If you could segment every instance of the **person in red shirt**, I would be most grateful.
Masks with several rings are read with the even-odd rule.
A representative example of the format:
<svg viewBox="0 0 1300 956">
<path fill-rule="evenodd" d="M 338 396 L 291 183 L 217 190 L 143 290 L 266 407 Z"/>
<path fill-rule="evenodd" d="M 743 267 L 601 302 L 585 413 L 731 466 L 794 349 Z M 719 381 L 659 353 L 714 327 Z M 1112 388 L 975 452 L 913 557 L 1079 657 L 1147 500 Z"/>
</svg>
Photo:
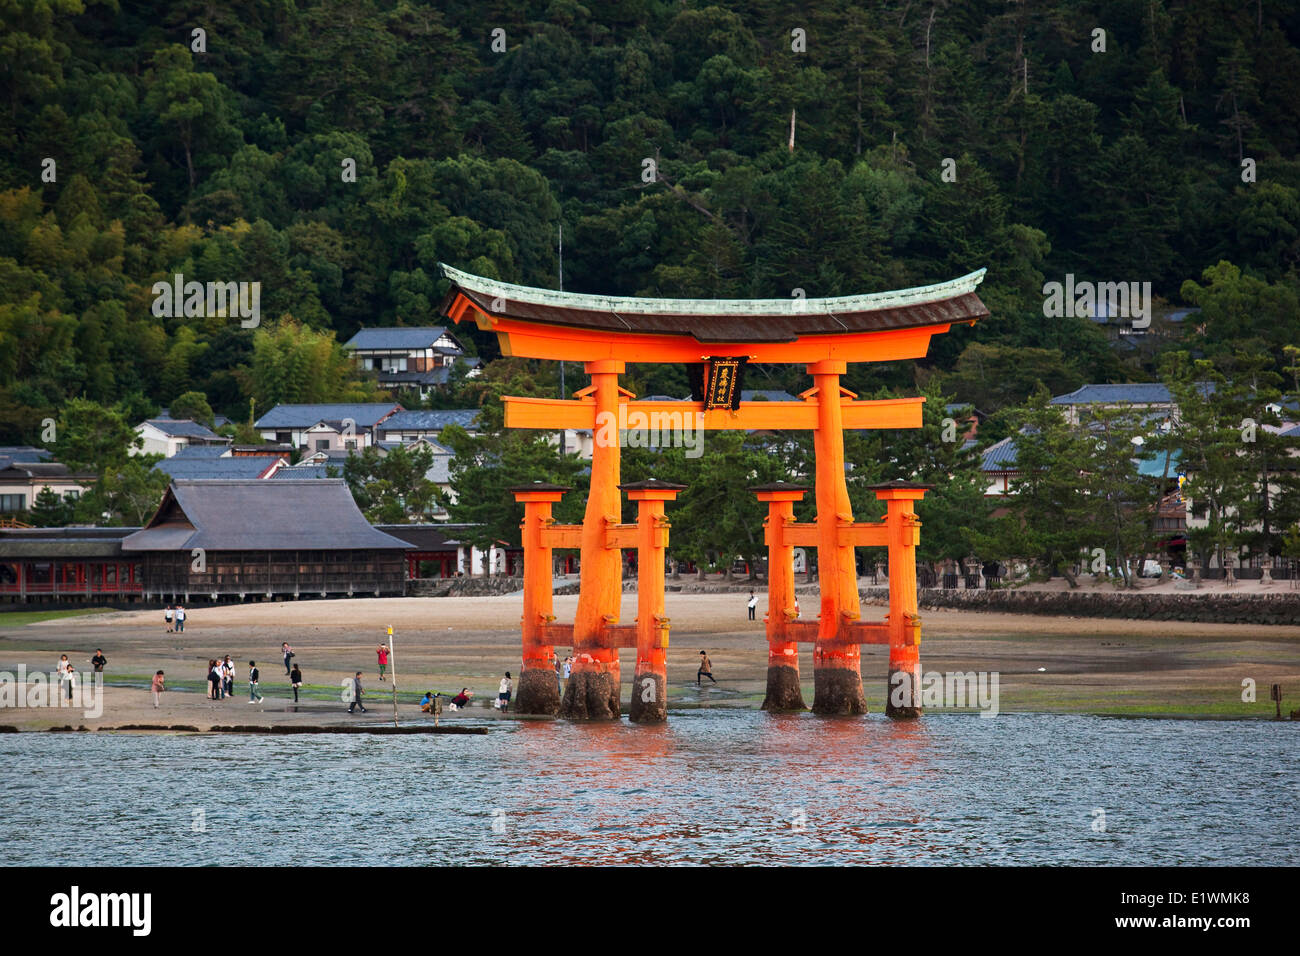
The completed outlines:
<svg viewBox="0 0 1300 956">
<path fill-rule="evenodd" d="M 385 671 L 388 663 L 389 655 L 389 650 L 387 645 L 381 643 L 377 648 L 379 675 L 381 681 L 385 680 Z"/>
</svg>

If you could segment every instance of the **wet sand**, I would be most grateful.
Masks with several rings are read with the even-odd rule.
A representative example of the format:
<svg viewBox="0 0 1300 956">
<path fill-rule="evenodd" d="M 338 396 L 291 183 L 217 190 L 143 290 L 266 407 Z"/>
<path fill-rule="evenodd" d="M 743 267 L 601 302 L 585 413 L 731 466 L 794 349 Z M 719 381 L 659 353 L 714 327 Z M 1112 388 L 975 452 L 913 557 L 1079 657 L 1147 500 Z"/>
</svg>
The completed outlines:
<svg viewBox="0 0 1300 956">
<path fill-rule="evenodd" d="M 0 614 L 0 671 L 15 673 L 19 664 L 48 673 L 65 652 L 83 676 L 97 646 L 108 659 L 102 716 L 86 717 L 80 709 L 0 708 L 0 724 L 32 729 L 69 725 L 93 729 L 135 724 L 181 725 L 202 730 L 219 725 L 393 721 L 390 684 L 378 681 L 376 647 L 393 625 L 401 720 L 425 721 L 413 699 L 427 689 L 453 695 L 465 685 L 476 694 L 475 706 L 461 713 L 444 713 L 442 720 L 503 719 L 488 706 L 506 669 L 519 678 L 521 597 L 357 599 L 191 607 L 184 634 L 167 634 L 160 610 L 114 612 L 8 627 Z M 1069 618 L 930 610 L 923 612 L 922 664 L 925 671 L 998 671 L 1002 711 L 1271 717 L 1270 684 L 1283 684 L 1284 711 L 1300 706 L 1300 628 Z M 761 591 L 758 621 L 747 621 L 744 593 L 668 593 L 667 611 L 673 625 L 668 659 L 669 707 L 760 707 L 767 675 Z M 884 710 L 887 648 L 866 645 L 862 657 L 864 688 L 871 712 Z M 233 697 L 223 701 L 208 701 L 202 691 L 207 659 L 229 654 L 238 666 Z M 295 708 L 278 647 L 290 641 L 308 686 L 302 702 Z M 340 699 L 341 682 L 362 669 L 368 713 L 349 715 Z M 695 686 L 699 650 L 708 649 L 719 685 Z M 260 664 L 264 703 L 248 704 L 247 661 Z M 156 669 L 164 669 L 171 689 L 155 711 L 147 683 Z M 805 702 L 812 703 L 811 645 L 800 647 Z M 555 598 L 556 618 L 571 621 L 577 596 Z M 622 651 L 625 709 L 633 664 L 633 651 Z M 1242 681 L 1255 680 L 1257 702 L 1242 703 Z M 635 594 L 624 595 L 623 621 L 635 618 Z M 867 605 L 864 620 L 882 618 L 885 609 Z M 807 616 L 816 598 L 800 594 Z"/>
</svg>

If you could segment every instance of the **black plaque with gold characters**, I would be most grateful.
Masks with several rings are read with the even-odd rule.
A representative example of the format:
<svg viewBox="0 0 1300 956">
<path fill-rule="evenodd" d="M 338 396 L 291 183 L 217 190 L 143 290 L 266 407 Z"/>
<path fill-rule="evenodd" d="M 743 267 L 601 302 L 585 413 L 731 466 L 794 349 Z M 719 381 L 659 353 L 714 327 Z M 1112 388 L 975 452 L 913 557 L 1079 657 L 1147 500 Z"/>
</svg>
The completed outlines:
<svg viewBox="0 0 1300 956">
<path fill-rule="evenodd" d="M 740 381 L 744 359 L 731 357 L 715 358 L 710 357 L 705 363 L 706 385 L 704 400 L 706 410 L 721 408 L 737 409 L 740 401 Z"/>
</svg>

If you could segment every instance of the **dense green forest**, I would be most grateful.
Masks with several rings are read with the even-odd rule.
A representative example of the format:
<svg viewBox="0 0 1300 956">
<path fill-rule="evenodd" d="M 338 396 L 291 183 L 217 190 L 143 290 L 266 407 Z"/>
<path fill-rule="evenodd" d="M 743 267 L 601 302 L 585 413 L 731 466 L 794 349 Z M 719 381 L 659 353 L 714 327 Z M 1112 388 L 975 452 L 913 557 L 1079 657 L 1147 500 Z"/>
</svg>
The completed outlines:
<svg viewBox="0 0 1300 956">
<path fill-rule="evenodd" d="M 1273 355 L 1298 338 L 1296 263 L 1300 253 L 1300 12 L 1295 4 L 1187 0 L 849 3 L 553 2 L 205 2 L 137 3 L 19 0 L 3 5 L 0 189 L 0 442 L 35 442 L 41 421 L 76 396 L 143 414 L 190 390 L 204 393 L 215 411 L 246 418 L 249 402 L 363 397 L 371 386 L 351 379 L 329 349 L 363 325 L 433 323 L 443 290 L 437 260 L 508 281 L 555 287 L 562 225 L 564 287 L 576 291 L 674 296 L 824 296 L 926 284 L 987 266 L 988 322 L 939 338 L 925 364 L 856 369 L 850 387 L 912 389 L 937 372 L 952 393 L 990 412 L 1025 398 L 1040 380 L 1057 392 L 1085 382 L 1154 378 L 1153 348 L 1115 352 L 1095 322 L 1042 316 L 1043 282 L 1071 273 L 1091 280 L 1148 281 L 1169 304 L 1223 304 L 1195 347 L 1208 352 L 1241 346 L 1244 321 Z M 151 284 L 176 273 L 201 281 L 261 281 L 263 324 L 251 330 L 230 319 L 158 318 L 151 313 Z M 683 369 L 643 369 L 641 388 L 684 393 Z M 800 369 L 753 369 L 753 384 L 800 387 Z M 464 331 L 487 359 L 496 343 Z"/>
<path fill-rule="evenodd" d="M 109 433 L 179 399 L 242 420 L 278 401 L 364 400 L 377 390 L 350 366 L 338 345 L 363 325 L 439 324 L 440 262 L 512 282 L 596 293 L 715 297 L 815 297 L 923 285 L 984 268 L 989 320 L 938 337 L 924 362 L 852 367 L 845 385 L 867 395 L 928 394 L 922 435 L 850 436 L 861 477 L 893 477 L 891 463 L 922 460 L 921 471 L 966 482 L 928 507 L 952 511 L 952 525 L 979 506 L 978 476 L 936 442 L 943 403 L 957 398 L 993 415 L 980 437 L 988 441 L 1033 421 L 1033 395 L 1095 382 L 1149 381 L 1193 358 L 1289 387 L 1300 373 L 1283 349 L 1300 341 L 1300 5 L 1226 0 L 779 2 L 442 2 L 110 2 L 15 0 L 0 6 L 0 133 L 9 147 L 0 158 L 0 443 L 39 443 L 45 418 L 75 433 Z M 1156 316 L 1148 335 L 1118 348 L 1109 327 L 1079 316 L 1045 317 L 1043 284 L 1069 276 L 1100 282 L 1150 282 L 1159 307 L 1199 308 L 1181 323 Z M 178 274 L 188 280 L 261 282 L 261 323 L 249 328 L 233 317 L 156 316 L 152 284 Z M 489 363 L 487 375 L 433 401 L 492 406 L 501 392 L 559 393 L 555 363 L 500 362 L 494 338 L 463 327 L 456 333 Z M 581 476 L 578 465 L 540 461 L 532 437 L 505 444 L 494 432 L 486 441 L 455 434 L 459 483 L 488 481 L 477 460 L 504 477 Z M 765 476 L 799 475 L 804 436 L 787 436 L 766 450 L 718 435 L 703 466 Z M 638 393 L 686 394 L 684 368 L 632 367 L 627 382 Z M 751 367 L 749 387 L 806 388 L 801 367 Z M 748 505 L 732 530 L 702 497 L 690 504 L 713 534 L 753 536 Z M 491 513 L 489 532 L 511 533 L 513 513 Z M 935 548 L 959 555 L 969 536 Z M 650 466 L 630 453 L 628 474 Z"/>
</svg>

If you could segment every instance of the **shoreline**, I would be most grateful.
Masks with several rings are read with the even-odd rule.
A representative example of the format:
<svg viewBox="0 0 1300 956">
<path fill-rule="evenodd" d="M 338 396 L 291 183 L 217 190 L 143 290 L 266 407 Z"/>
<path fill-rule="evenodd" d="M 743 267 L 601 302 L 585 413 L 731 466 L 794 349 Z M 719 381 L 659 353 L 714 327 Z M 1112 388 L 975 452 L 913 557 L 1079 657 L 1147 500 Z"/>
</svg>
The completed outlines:
<svg viewBox="0 0 1300 956">
<path fill-rule="evenodd" d="M 518 682 L 520 664 L 519 595 L 455 598 L 390 598 L 195 607 L 183 634 L 168 634 L 154 611 L 100 612 L 8 627 L 0 613 L 0 672 L 50 672 L 63 652 L 86 678 L 89 657 L 100 647 L 108 658 L 102 717 L 82 720 L 80 709 L 0 706 L 0 723 L 31 731 L 52 726 L 181 725 L 199 729 L 228 725 L 287 726 L 392 723 L 391 683 L 376 680 L 376 647 L 393 625 L 400 719 L 417 725 L 425 719 L 415 702 L 427 689 L 450 696 L 466 686 L 476 697 L 468 711 L 442 713 L 441 725 L 521 719 L 487 707 L 505 670 Z M 1270 684 L 1283 685 L 1283 719 L 1300 704 L 1300 625 L 1219 624 L 926 609 L 923 613 L 922 672 L 998 674 L 1000 713 L 1045 713 L 1202 719 L 1275 719 Z M 668 654 L 669 712 L 702 709 L 760 710 L 766 687 L 767 644 L 762 620 L 748 621 L 746 613 L 744 592 L 668 593 L 667 609 L 673 623 Z M 869 645 L 862 647 L 861 668 L 869 715 L 885 710 L 887 649 Z M 202 694 L 207 659 L 230 654 L 238 669 L 232 699 L 214 702 Z M 281 641 L 292 643 L 305 678 L 296 711 L 278 653 Z M 361 669 L 369 714 L 349 717 L 340 696 L 342 681 Z M 719 686 L 695 687 L 698 650 L 709 649 Z M 800 645 L 800 670 L 805 703 L 813 703 L 812 646 Z M 247 661 L 258 660 L 264 704 L 247 705 Z M 163 669 L 171 686 L 155 711 L 147 684 L 156 669 Z M 634 650 L 620 653 L 624 709 L 631 693 Z M 572 619 L 576 596 L 555 597 L 556 619 Z M 634 619 L 636 594 L 624 595 L 622 620 Z M 1243 700 L 1243 681 L 1254 681 L 1255 701 Z M 866 604 L 863 619 L 882 616 L 882 610 Z M 956 710 L 930 707 L 931 714 Z"/>
</svg>

